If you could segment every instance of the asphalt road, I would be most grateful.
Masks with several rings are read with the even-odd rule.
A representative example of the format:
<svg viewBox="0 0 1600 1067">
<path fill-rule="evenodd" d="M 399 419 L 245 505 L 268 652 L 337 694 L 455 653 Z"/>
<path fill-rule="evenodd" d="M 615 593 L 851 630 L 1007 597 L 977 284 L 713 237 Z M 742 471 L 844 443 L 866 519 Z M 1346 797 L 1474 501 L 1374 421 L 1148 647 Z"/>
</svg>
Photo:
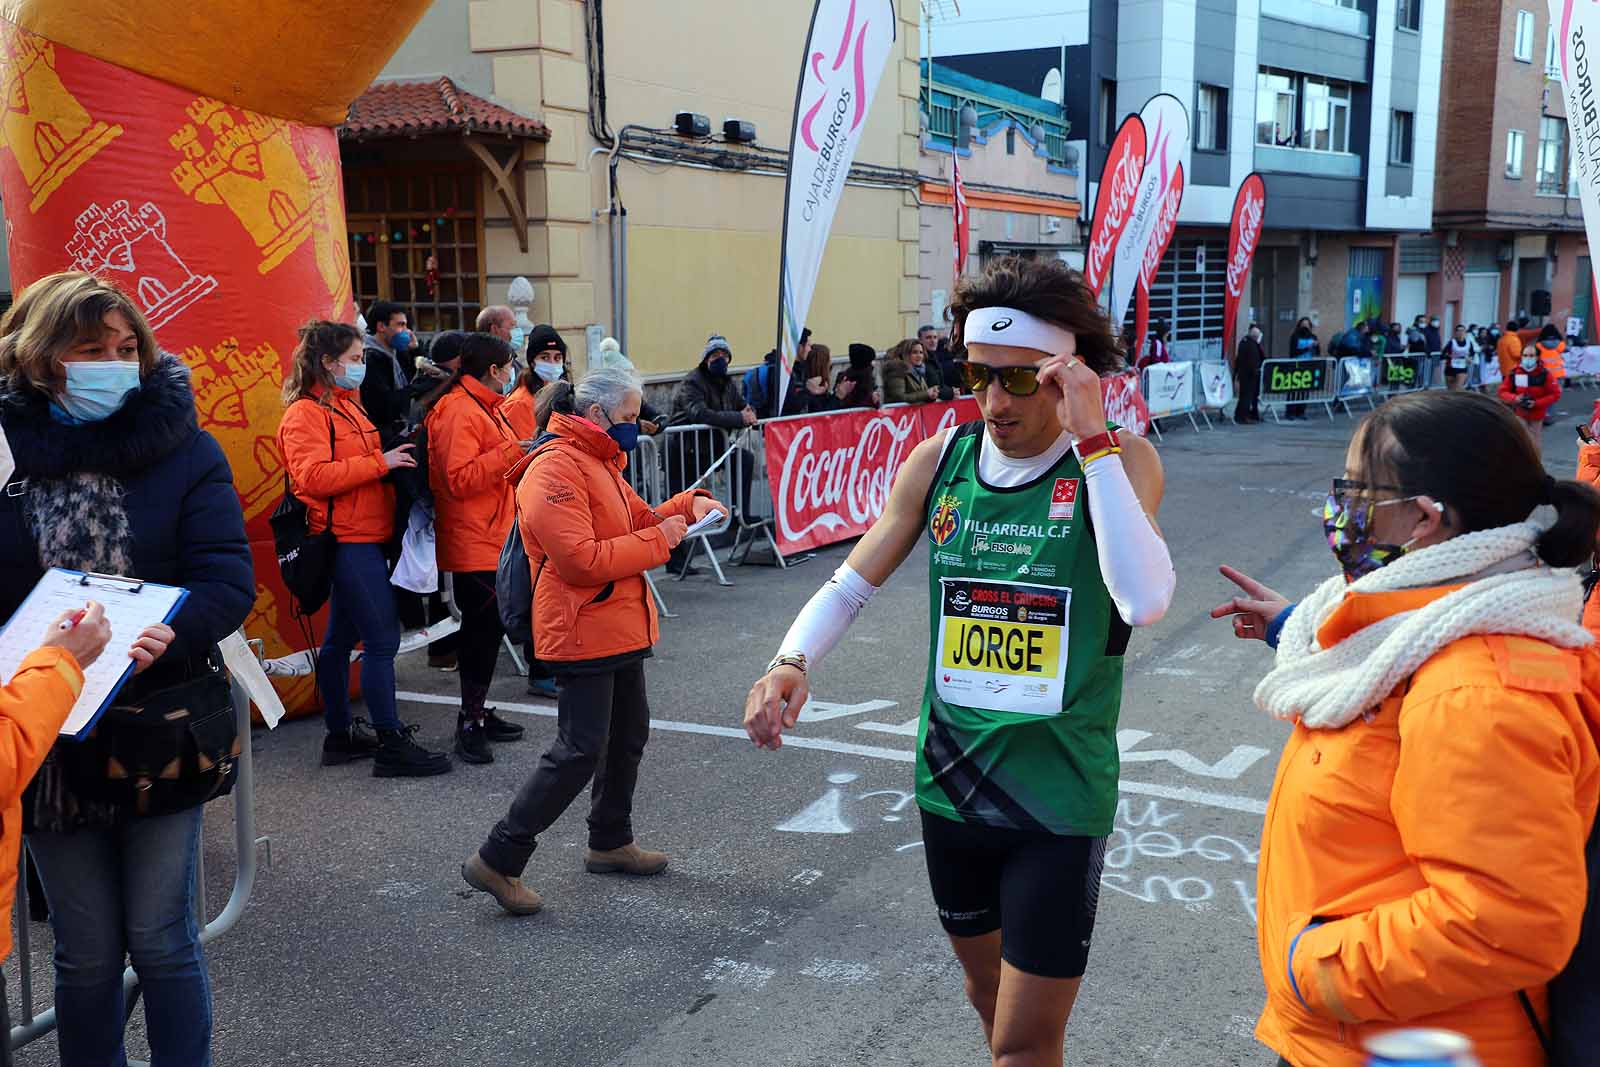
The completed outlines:
<svg viewBox="0 0 1600 1067">
<path fill-rule="evenodd" d="M 656 721 L 636 802 L 639 840 L 674 853 L 671 869 L 656 880 L 593 876 L 581 870 L 585 807 L 580 801 L 544 838 L 526 877 L 549 901 L 542 915 L 514 920 L 462 883 L 458 871 L 554 735 L 553 707 L 526 695 L 504 656 L 492 700 L 529 727 L 523 743 L 497 748 L 497 763 L 422 781 L 373 780 L 365 767 L 319 768 L 320 722 L 303 720 L 255 733 L 258 825 L 271 850 L 243 923 L 210 949 L 218 1065 L 410 1065 L 963 1065 L 989 1062 L 928 894 L 911 783 L 915 722 L 927 655 L 926 556 L 921 549 L 881 593 L 815 679 L 820 706 L 779 754 L 754 750 L 738 728 L 743 697 L 797 610 L 847 553 L 841 545 L 794 569 L 734 568 L 728 589 L 700 577 L 662 585 L 673 612 L 646 672 Z M 1327 481 L 1338 474 L 1351 420 L 1172 432 L 1161 447 L 1168 487 L 1160 518 L 1181 577 L 1168 617 L 1133 637 L 1122 714 L 1123 790 L 1088 975 L 1068 1032 L 1070 1064 L 1270 1064 L 1274 1058 L 1250 1037 L 1263 992 L 1254 949 L 1255 848 L 1284 726 L 1255 711 L 1249 696 L 1267 661 L 1262 645 L 1240 643 L 1206 612 L 1228 593 L 1215 568 L 1227 561 L 1296 596 L 1333 572 L 1319 523 Z M 422 724 L 423 740 L 447 745 L 456 677 L 426 669 L 419 654 L 401 662 L 402 716 Z M 217 804 L 208 815 L 206 855 L 212 915 L 219 911 L 233 878 L 231 808 Z M 1574 470 L 1570 424 L 1591 402 L 1579 393 L 1547 440 L 1556 474 Z M 40 1001 L 49 1000 L 48 928 L 32 926 Z M 53 1038 L 21 1052 L 20 1065 L 55 1063 Z M 16 1013 L 16 959 L 6 966 Z M 144 1054 L 137 1017 L 129 1047 Z"/>
</svg>

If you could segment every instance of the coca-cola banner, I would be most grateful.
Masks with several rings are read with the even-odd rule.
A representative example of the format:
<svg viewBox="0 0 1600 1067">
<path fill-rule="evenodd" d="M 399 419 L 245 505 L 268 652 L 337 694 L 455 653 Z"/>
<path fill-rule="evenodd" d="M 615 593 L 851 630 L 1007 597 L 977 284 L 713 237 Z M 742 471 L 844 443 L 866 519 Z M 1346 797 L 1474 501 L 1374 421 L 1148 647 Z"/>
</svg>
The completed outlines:
<svg viewBox="0 0 1600 1067">
<path fill-rule="evenodd" d="M 1251 263 L 1261 234 L 1265 203 L 1264 179 L 1257 173 L 1253 173 L 1244 179 L 1236 197 L 1230 229 L 1225 291 L 1223 346 L 1225 356 L 1231 352 L 1236 340 L 1237 310 L 1250 274 Z"/>
<path fill-rule="evenodd" d="M 1149 411 L 1141 390 L 1139 373 L 1130 371 L 1121 374 L 1102 377 L 1102 390 L 1106 419 L 1141 436 L 1146 436 L 1149 431 L 1150 418 Z"/>
<path fill-rule="evenodd" d="M 1085 258 L 1084 279 L 1097 299 L 1107 278 L 1117 243 L 1128 223 L 1145 166 L 1146 150 L 1146 130 L 1139 115 L 1129 115 L 1122 123 L 1110 147 L 1098 184 L 1091 232 Z"/>
<path fill-rule="evenodd" d="M 1184 191 L 1184 169 L 1180 162 L 1162 198 L 1156 227 L 1147 246 L 1141 268 L 1135 296 L 1135 325 L 1136 351 L 1128 355 L 1134 360 L 1143 352 L 1149 324 L 1149 293 L 1161 261 L 1174 234 Z"/>
<path fill-rule="evenodd" d="M 762 424 L 768 481 L 774 504 L 774 531 L 780 550 L 787 555 L 863 535 L 884 511 L 893 480 L 913 448 L 929 436 L 981 417 L 977 400 L 964 396 L 952 402 L 847 411 L 823 415 L 772 420 Z M 1107 418 L 1140 435 L 1147 434 L 1149 420 L 1135 373 L 1102 379 Z"/>
</svg>

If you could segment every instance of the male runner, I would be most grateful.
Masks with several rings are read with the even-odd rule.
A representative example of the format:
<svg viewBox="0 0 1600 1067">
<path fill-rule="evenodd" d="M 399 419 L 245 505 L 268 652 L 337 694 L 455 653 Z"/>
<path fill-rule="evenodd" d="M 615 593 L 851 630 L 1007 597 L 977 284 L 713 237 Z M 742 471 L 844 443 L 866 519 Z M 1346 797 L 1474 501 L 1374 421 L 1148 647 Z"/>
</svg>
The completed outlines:
<svg viewBox="0 0 1600 1067">
<path fill-rule="evenodd" d="M 981 409 L 983 420 L 949 430 L 916 446 L 893 484 L 886 511 L 803 610 L 746 702 L 745 728 L 756 745 L 776 749 L 809 695 L 808 675 L 923 536 L 928 537 L 932 645 L 918 741 L 916 783 L 931 890 L 997 1065 L 1061 1065 L 1065 1026 L 1086 966 L 1106 838 L 1112 828 L 1119 766 L 1115 737 L 1129 627 L 1156 622 L 1169 606 L 1176 578 L 1154 518 L 1164 486 L 1160 460 L 1148 441 L 1107 429 L 1099 375 L 1117 367 L 1116 341 L 1082 279 L 1058 262 L 1006 258 L 960 284 L 950 311 L 967 356 L 959 366 Z"/>
</svg>

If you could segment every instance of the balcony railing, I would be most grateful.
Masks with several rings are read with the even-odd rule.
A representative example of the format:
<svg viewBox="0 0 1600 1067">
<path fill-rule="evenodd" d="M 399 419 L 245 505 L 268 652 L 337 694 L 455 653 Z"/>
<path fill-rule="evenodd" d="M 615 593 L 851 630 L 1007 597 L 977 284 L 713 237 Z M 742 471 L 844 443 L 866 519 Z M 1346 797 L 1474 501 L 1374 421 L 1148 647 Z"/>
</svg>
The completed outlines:
<svg viewBox="0 0 1600 1067">
<path fill-rule="evenodd" d="M 1044 155 L 1051 165 L 1067 167 L 1067 145 L 1070 138 L 1070 124 L 1059 115 L 1025 107 L 1013 102 L 968 91 L 945 87 L 935 81 L 930 92 L 928 85 L 924 82 L 921 93 L 921 104 L 928 121 L 927 132 L 935 140 L 954 145 L 959 135 L 959 116 L 962 107 L 971 103 L 977 114 L 976 129 L 980 134 L 1005 119 L 1013 120 L 1031 139 L 1037 127 L 1042 128 Z"/>
<path fill-rule="evenodd" d="M 1334 0 L 1260 0 L 1260 15 L 1281 20 L 1366 38 L 1370 33 L 1370 20 L 1366 13 L 1353 7 L 1347 7 Z"/>
</svg>

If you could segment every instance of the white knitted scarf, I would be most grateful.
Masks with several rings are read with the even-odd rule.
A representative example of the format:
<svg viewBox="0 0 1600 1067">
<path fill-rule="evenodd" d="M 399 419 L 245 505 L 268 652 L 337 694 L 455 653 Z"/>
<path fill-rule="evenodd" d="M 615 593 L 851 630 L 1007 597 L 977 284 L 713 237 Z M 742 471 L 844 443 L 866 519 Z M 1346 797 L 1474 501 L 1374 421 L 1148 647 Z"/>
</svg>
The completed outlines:
<svg viewBox="0 0 1600 1067">
<path fill-rule="evenodd" d="M 1440 649 L 1464 636 L 1490 634 L 1538 637 L 1562 648 L 1582 648 L 1595 640 L 1577 621 L 1582 609 L 1582 588 L 1575 571 L 1541 566 L 1532 552 L 1540 536 L 1553 525 L 1553 511 L 1542 509 L 1522 523 L 1464 535 L 1409 553 L 1349 585 L 1342 576 L 1332 577 L 1296 607 L 1283 628 L 1274 666 L 1254 691 L 1257 706 L 1282 720 L 1298 719 L 1311 729 L 1339 729 L 1375 707 Z M 1325 650 L 1317 643 L 1316 634 L 1349 593 L 1376 593 L 1464 582 L 1470 583 L 1419 609 L 1399 613 L 1369 625 Z M 1498 573 L 1473 579 L 1491 568 Z"/>
</svg>

